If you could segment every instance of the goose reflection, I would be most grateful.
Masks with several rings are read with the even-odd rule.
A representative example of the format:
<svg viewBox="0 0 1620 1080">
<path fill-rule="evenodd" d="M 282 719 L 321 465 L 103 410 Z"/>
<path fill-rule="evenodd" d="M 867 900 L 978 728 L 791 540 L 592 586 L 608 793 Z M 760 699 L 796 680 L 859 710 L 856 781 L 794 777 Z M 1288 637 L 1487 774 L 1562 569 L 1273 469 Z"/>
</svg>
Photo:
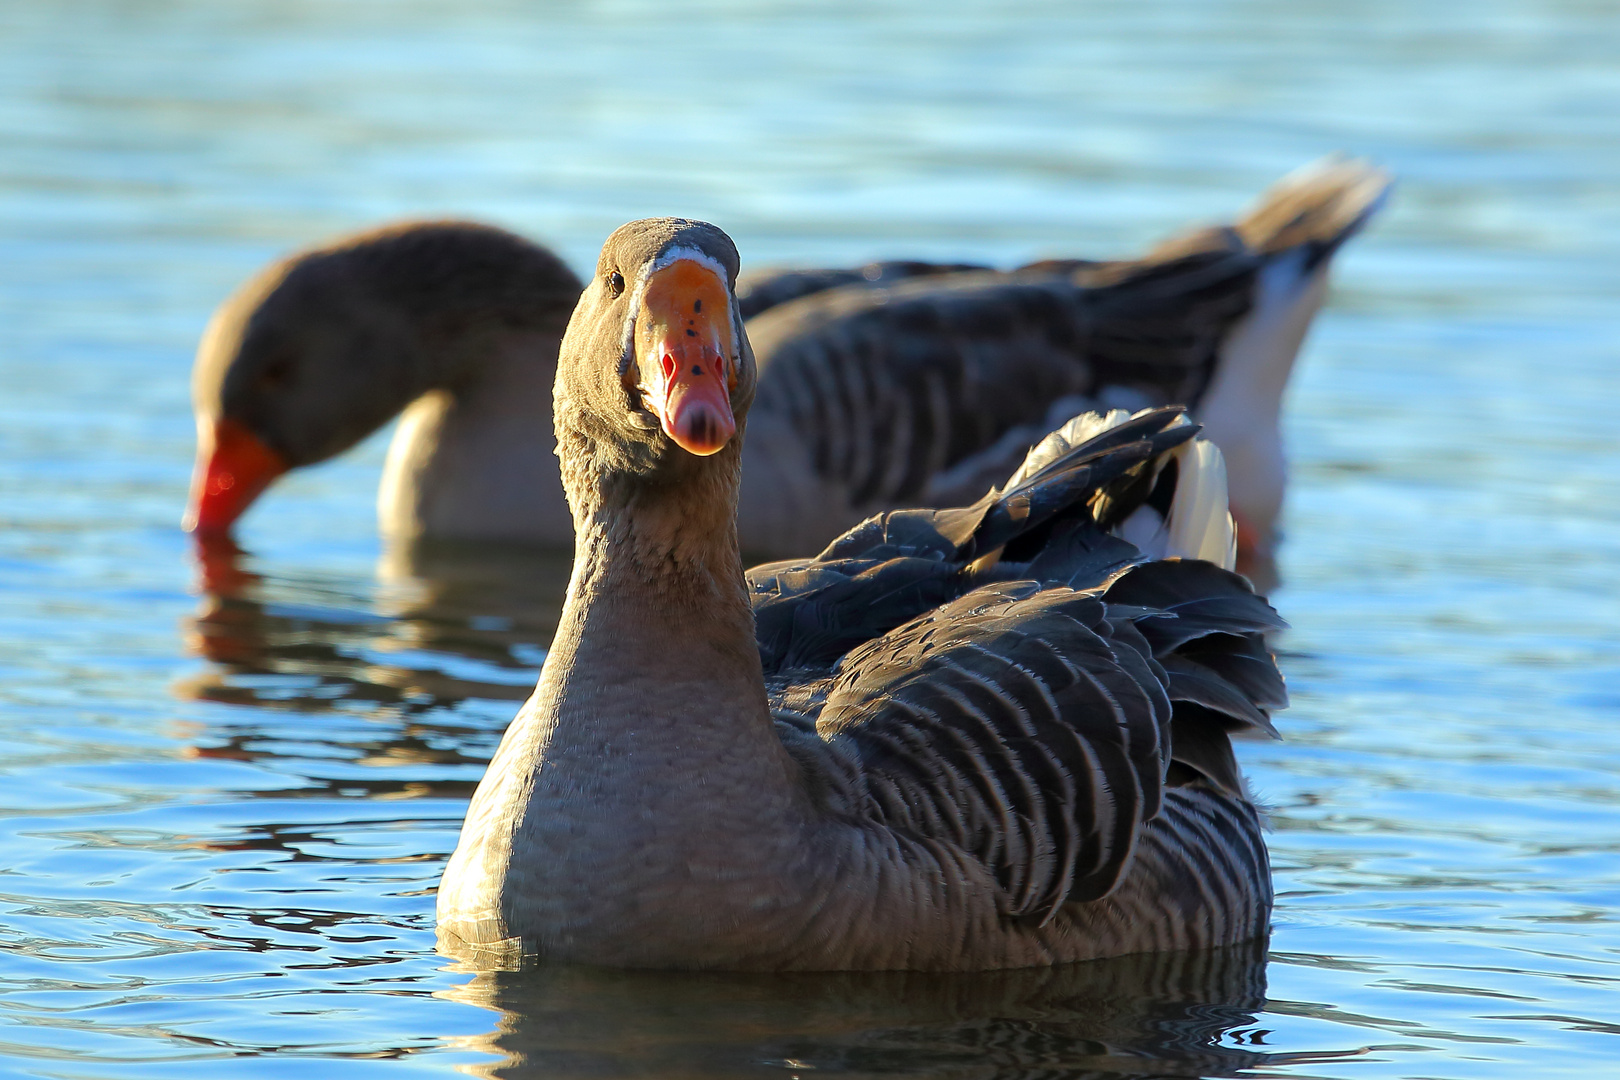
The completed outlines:
<svg viewBox="0 0 1620 1080">
<path fill-rule="evenodd" d="M 270 578 L 251 568 L 252 556 L 226 537 L 210 537 L 196 545 L 201 599 L 198 612 L 183 627 L 187 651 L 214 662 L 216 669 L 177 685 L 181 697 L 281 708 L 331 709 L 337 700 L 413 706 L 452 706 L 472 697 L 521 702 L 529 695 L 557 622 L 571 566 L 571 552 L 444 545 L 385 555 L 379 569 L 379 586 L 373 599 L 318 578 Z"/>
<path fill-rule="evenodd" d="M 294 768 L 323 789 L 387 798 L 438 795 L 466 798 L 507 721 L 531 691 L 557 623 L 571 563 L 571 552 L 442 545 L 391 553 L 381 563 L 377 583 L 268 573 L 255 567 L 253 557 L 225 536 L 198 541 L 199 609 L 181 628 L 187 652 L 210 661 L 208 669 L 178 681 L 173 690 L 182 699 L 253 707 L 227 723 L 186 724 L 191 756 L 285 764 L 303 759 L 311 768 Z M 365 777 L 333 777 L 316 762 L 368 765 Z"/>
<path fill-rule="evenodd" d="M 497 1055 L 499 1062 L 465 1068 L 472 1075 L 510 1080 L 533 1077 L 717 1077 L 751 1075 L 913 1075 L 967 1077 L 1237 1076 L 1255 1068 L 1300 1063 L 1302 1055 L 1267 1052 L 1257 1018 L 1265 1005 L 1265 943 L 1204 952 L 1143 955 L 1051 968 L 967 974 L 903 972 L 777 976 L 621 972 L 544 964 L 525 970 L 489 970 L 439 996 L 499 1012 L 495 1031 L 460 1041 L 460 1047 Z"/>
</svg>

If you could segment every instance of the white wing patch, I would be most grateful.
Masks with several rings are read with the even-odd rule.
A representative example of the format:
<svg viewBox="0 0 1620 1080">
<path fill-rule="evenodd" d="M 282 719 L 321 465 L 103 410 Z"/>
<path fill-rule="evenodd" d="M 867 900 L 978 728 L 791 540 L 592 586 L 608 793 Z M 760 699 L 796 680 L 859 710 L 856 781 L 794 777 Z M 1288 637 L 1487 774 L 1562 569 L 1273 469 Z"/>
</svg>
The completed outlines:
<svg viewBox="0 0 1620 1080">
<path fill-rule="evenodd" d="M 1175 557 L 1206 560 L 1229 570 L 1235 567 L 1235 531 L 1229 509 L 1226 465 L 1221 450 L 1212 442 L 1199 436 L 1173 453 L 1178 466 L 1176 489 L 1167 518 L 1144 504 L 1115 529 L 1115 534 L 1136 546 L 1151 559 Z M 1115 408 L 1107 412 L 1089 412 L 1074 417 L 1035 446 L 1002 489 L 1016 485 L 1082 443 L 1141 414 Z M 1177 423 L 1191 423 L 1183 416 Z"/>
</svg>

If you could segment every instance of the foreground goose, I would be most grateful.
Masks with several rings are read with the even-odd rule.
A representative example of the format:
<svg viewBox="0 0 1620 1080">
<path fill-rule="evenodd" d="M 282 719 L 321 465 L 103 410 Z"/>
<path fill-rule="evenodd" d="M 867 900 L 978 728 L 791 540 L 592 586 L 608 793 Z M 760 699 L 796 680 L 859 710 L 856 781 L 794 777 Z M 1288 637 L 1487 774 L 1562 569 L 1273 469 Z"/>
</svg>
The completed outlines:
<svg viewBox="0 0 1620 1080">
<path fill-rule="evenodd" d="M 739 288 L 761 368 L 737 521 L 745 551 L 788 554 L 823 543 L 873 513 L 889 508 L 967 502 L 1008 473 L 1040 436 L 1067 417 L 1094 405 L 1189 404 L 1227 457 L 1243 558 L 1268 556 L 1284 488 L 1279 405 L 1301 340 L 1322 299 L 1331 255 L 1373 214 L 1389 186 L 1386 174 L 1362 162 L 1328 159 L 1278 183 L 1236 226 L 1187 234 L 1133 263 L 1048 262 L 1005 273 L 964 266 L 903 263 L 761 276 Z M 378 495 L 380 527 L 391 543 L 431 538 L 501 539 L 566 544 L 572 535 L 544 416 L 560 334 L 581 286 L 551 254 L 507 232 L 465 223 L 398 225 L 279 263 L 247 284 L 218 310 L 199 348 L 194 375 L 199 451 L 188 520 L 200 532 L 224 532 L 279 473 L 338 454 L 403 410 Z"/>
<path fill-rule="evenodd" d="M 1218 454 L 1174 408 L 1078 418 L 1042 442 L 1004 485 L 965 509 L 895 511 L 869 519 L 813 558 L 743 570 L 735 522 L 744 439 L 758 376 L 733 291 L 739 258 L 725 233 L 705 223 L 658 218 L 626 225 L 610 237 L 563 339 L 553 406 L 562 476 L 576 529 L 573 571 L 559 627 L 534 694 L 508 729 L 474 797 L 438 894 L 439 933 L 452 953 L 481 945 L 585 963 L 641 967 L 777 969 L 991 969 L 1243 942 L 1264 932 L 1272 899 L 1266 851 L 1227 737 L 1239 727 L 1272 731 L 1267 712 L 1286 698 L 1262 634 L 1283 624 L 1240 576 L 1198 558 L 1152 560 L 1141 550 L 1228 560 L 1233 546 Z"/>
</svg>

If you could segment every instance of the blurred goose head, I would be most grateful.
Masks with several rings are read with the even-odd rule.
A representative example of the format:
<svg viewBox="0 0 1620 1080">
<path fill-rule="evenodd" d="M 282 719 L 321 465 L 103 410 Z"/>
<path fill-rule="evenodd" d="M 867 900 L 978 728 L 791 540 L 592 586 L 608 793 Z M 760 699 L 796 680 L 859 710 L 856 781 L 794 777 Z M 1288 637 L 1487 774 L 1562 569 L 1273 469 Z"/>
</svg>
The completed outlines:
<svg viewBox="0 0 1620 1080">
<path fill-rule="evenodd" d="M 408 223 L 354 236 L 270 266 L 220 305 L 201 341 L 193 370 L 193 400 L 198 429 L 198 453 L 185 525 L 199 534 L 225 533 L 277 477 L 291 469 L 327 460 L 354 445 L 424 396 L 439 390 L 447 400 L 475 396 L 506 368 L 527 372 L 528 416 L 544 431 L 544 406 L 558 337 L 580 288 L 576 276 L 553 254 L 503 230 L 467 223 Z"/>
</svg>

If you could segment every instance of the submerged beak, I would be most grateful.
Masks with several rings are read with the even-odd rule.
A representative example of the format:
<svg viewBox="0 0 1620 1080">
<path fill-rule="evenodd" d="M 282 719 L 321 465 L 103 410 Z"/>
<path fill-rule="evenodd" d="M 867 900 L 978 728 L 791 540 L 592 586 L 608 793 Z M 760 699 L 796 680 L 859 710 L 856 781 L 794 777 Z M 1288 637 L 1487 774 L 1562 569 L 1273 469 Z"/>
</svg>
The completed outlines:
<svg viewBox="0 0 1620 1080">
<path fill-rule="evenodd" d="M 200 425 L 198 454 L 193 476 L 189 504 L 183 523 L 185 530 L 203 534 L 225 533 L 273 480 L 288 470 L 287 462 L 242 424 L 229 418 L 221 418 L 210 427 Z"/>
<path fill-rule="evenodd" d="M 659 416 L 664 432 L 677 444 L 694 455 L 707 456 L 720 451 L 737 431 L 731 404 L 731 392 L 736 387 L 730 293 L 724 280 L 712 268 L 682 257 L 653 272 L 645 281 L 634 339 L 636 365 L 642 375 L 644 400 Z"/>
</svg>

